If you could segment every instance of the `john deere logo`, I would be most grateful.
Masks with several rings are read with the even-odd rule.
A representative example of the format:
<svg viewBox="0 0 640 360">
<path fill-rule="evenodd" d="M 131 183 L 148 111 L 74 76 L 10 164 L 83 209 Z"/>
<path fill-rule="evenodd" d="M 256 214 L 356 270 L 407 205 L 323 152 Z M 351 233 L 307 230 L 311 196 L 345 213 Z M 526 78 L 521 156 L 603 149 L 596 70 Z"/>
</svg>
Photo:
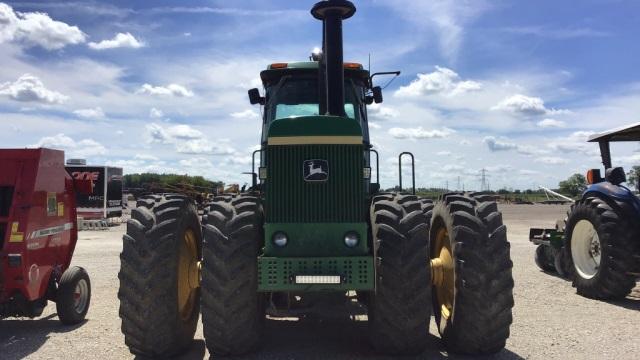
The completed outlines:
<svg viewBox="0 0 640 360">
<path fill-rule="evenodd" d="M 305 181 L 316 181 L 318 182 L 327 181 L 328 177 L 328 162 L 325 160 L 315 159 L 310 160 L 305 160 L 303 167 L 303 175 Z"/>
</svg>

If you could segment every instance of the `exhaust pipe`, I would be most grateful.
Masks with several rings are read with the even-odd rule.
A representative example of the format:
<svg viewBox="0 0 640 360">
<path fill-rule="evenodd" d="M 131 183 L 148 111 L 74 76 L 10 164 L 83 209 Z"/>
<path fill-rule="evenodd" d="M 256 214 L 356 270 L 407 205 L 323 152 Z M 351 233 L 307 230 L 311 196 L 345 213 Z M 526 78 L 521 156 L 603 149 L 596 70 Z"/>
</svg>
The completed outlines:
<svg viewBox="0 0 640 360">
<path fill-rule="evenodd" d="M 355 13 L 356 8 L 352 2 L 345 0 L 327 0 L 316 3 L 311 10 L 311 14 L 317 19 L 323 21 L 323 53 L 320 65 L 321 69 L 320 74 L 324 73 L 326 108 L 327 115 L 341 116 L 345 116 L 344 105 L 344 78 L 343 55 L 342 21 L 351 17 Z"/>
</svg>

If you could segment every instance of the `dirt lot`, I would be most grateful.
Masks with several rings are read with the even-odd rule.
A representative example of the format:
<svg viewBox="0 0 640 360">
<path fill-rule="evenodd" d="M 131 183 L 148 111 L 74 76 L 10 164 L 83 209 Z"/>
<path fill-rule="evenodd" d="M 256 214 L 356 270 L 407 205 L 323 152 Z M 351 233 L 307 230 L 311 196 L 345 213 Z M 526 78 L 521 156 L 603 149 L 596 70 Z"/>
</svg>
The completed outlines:
<svg viewBox="0 0 640 360">
<path fill-rule="evenodd" d="M 533 261 L 534 247 L 528 241 L 528 229 L 533 226 L 552 226 L 556 219 L 564 216 L 567 207 L 551 205 L 502 205 L 512 247 L 511 255 L 514 263 L 515 295 L 514 321 L 506 349 L 491 358 L 500 359 L 547 359 L 551 358 L 574 359 L 594 358 L 619 359 L 636 359 L 640 357 L 640 286 L 625 300 L 611 303 L 589 300 L 576 295 L 570 283 L 539 271 Z M 117 298 L 119 255 L 124 225 L 104 232 L 82 232 L 73 263 L 87 268 L 92 280 L 93 296 L 88 321 L 74 328 L 60 326 L 55 313 L 55 306 L 50 304 L 41 318 L 35 320 L 13 319 L 0 321 L 0 359 L 120 359 L 132 357 L 125 345 L 120 329 Z M 284 359 L 375 358 L 366 341 L 366 321 L 353 322 L 346 320 L 308 321 L 281 321 L 269 320 L 263 351 L 248 358 Z M 430 348 L 421 358 L 459 358 L 448 354 L 442 347 L 432 321 Z M 208 358 L 200 327 L 192 348 L 183 358 L 188 359 Z"/>
</svg>

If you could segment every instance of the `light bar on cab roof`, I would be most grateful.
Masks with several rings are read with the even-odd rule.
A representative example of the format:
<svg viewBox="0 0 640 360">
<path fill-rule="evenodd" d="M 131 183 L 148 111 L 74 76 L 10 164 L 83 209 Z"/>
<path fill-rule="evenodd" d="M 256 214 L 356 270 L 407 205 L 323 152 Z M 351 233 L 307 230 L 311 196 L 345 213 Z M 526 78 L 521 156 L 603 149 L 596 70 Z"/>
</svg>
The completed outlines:
<svg viewBox="0 0 640 360">
<path fill-rule="evenodd" d="M 281 69 L 286 68 L 288 67 L 288 63 L 274 63 L 270 65 L 271 69 Z"/>
</svg>

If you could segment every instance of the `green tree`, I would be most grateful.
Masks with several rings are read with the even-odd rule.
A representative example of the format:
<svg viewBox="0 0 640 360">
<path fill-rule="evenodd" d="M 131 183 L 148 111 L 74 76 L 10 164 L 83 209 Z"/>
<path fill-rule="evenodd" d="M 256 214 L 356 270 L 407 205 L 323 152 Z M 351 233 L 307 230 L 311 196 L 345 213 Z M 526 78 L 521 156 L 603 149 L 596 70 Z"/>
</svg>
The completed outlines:
<svg viewBox="0 0 640 360">
<path fill-rule="evenodd" d="M 627 183 L 628 183 L 630 187 L 634 188 L 638 191 L 640 191 L 640 185 L 638 181 L 640 177 L 640 166 L 633 166 L 633 167 L 629 172 L 627 175 Z"/>
<path fill-rule="evenodd" d="M 559 191 L 562 193 L 567 194 L 573 197 L 575 197 L 582 193 L 587 187 L 587 182 L 585 177 L 581 174 L 576 173 L 568 178 L 569 179 L 559 182 Z"/>
</svg>

